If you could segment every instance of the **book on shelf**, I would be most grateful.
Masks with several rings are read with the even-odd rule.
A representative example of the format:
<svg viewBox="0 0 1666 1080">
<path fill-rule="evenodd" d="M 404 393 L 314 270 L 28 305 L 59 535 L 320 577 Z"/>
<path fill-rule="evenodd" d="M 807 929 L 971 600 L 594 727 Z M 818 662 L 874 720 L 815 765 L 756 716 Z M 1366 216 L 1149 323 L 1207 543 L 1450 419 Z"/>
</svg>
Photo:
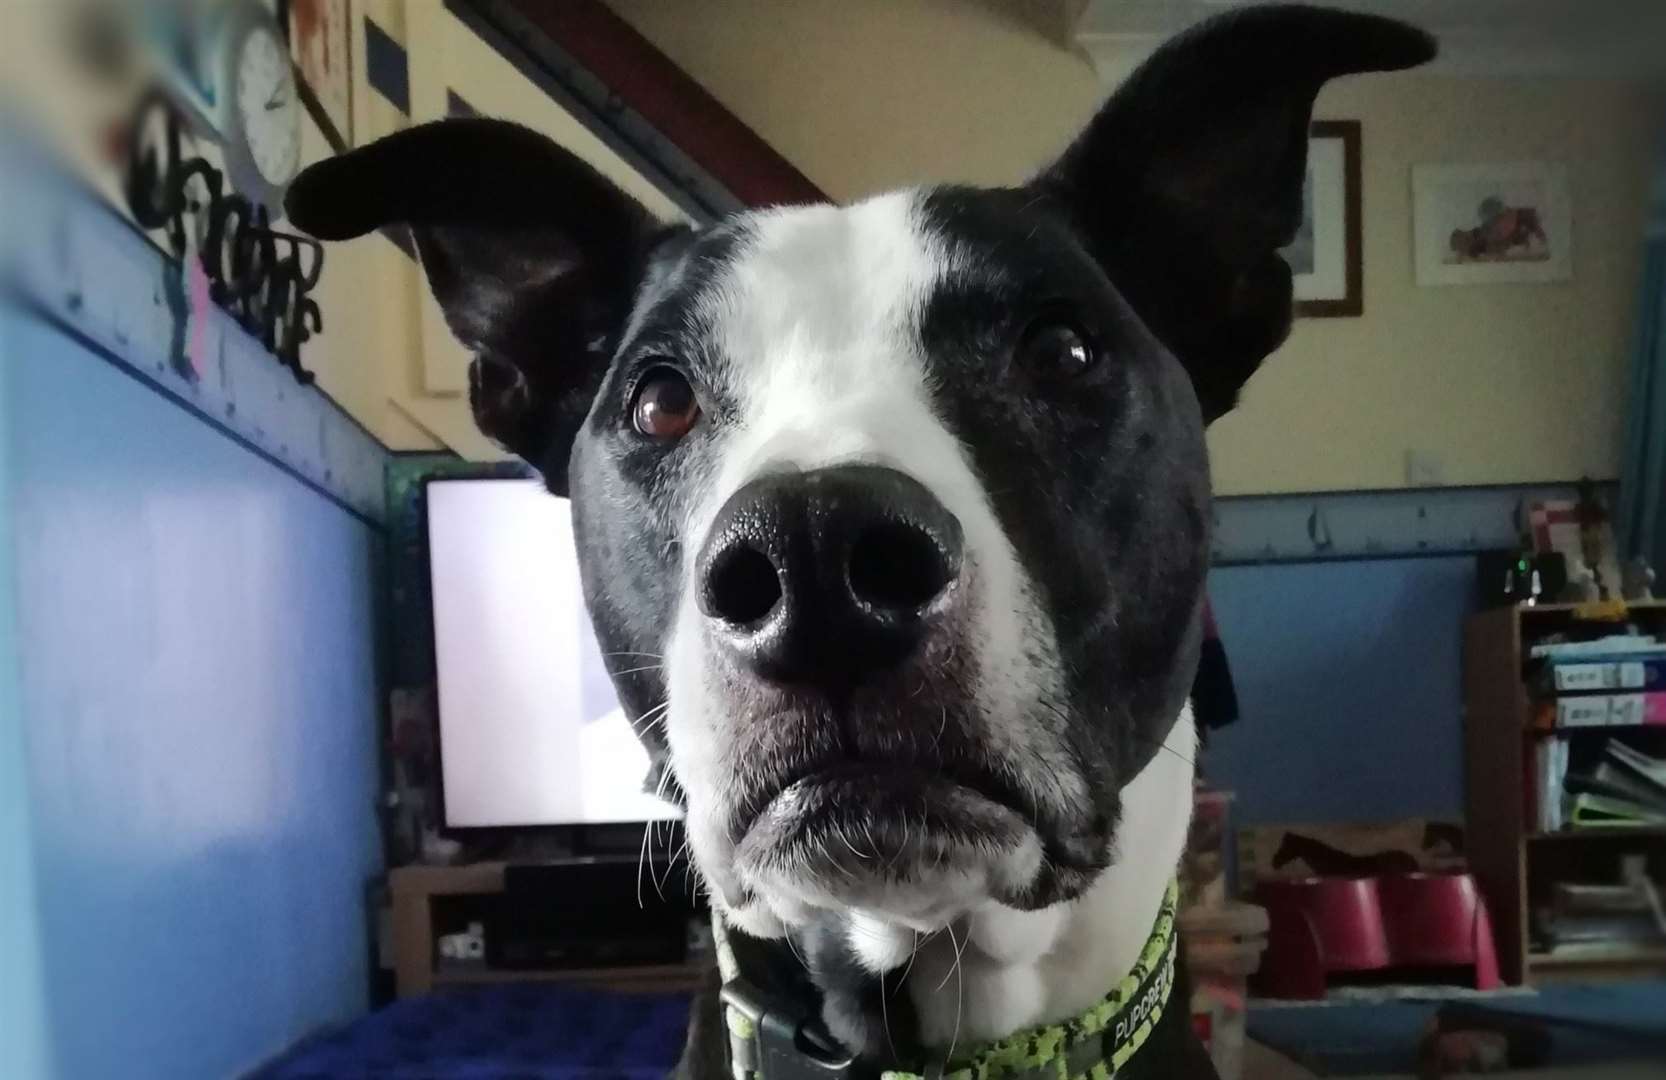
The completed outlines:
<svg viewBox="0 0 1666 1080">
<path fill-rule="evenodd" d="M 1529 818 L 1535 821 L 1537 829 L 1542 832 L 1555 832 L 1563 827 L 1564 789 L 1569 757 L 1568 739 L 1554 736 L 1537 741 L 1535 745 L 1534 777 L 1531 789 L 1533 797 Z"/>
<path fill-rule="evenodd" d="M 1666 813 L 1632 800 L 1588 792 L 1571 793 L 1562 816 L 1570 828 L 1593 827 L 1611 828 L 1644 827 L 1666 824 Z"/>
<path fill-rule="evenodd" d="M 1583 768 L 1571 770 L 1571 739 L 1559 735 L 1537 740 L 1535 747 L 1529 817 L 1538 830 L 1545 833 L 1594 827 L 1607 828 L 1644 827 L 1666 825 L 1666 759 L 1655 757 L 1619 739 L 1608 738 L 1595 758 L 1582 754 Z"/>
<path fill-rule="evenodd" d="M 1599 883 L 1556 881 L 1551 884 L 1551 912 L 1557 916 L 1611 913 L 1630 913 L 1647 912 L 1650 908 L 1649 897 L 1634 883 Z"/>
<path fill-rule="evenodd" d="M 1597 727 L 1630 726 L 1666 726 L 1666 690 L 1613 694 L 1589 694 L 1546 699 L 1536 702 L 1532 716 L 1532 726 L 1539 730 Z"/>
<path fill-rule="evenodd" d="M 1536 921 L 1539 934 L 1551 948 L 1575 944 L 1648 945 L 1659 943 L 1663 938 L 1662 931 L 1649 911 L 1579 914 L 1557 914 L 1543 910 Z"/>
<path fill-rule="evenodd" d="M 1571 774 L 1566 778 L 1565 787 L 1572 794 L 1586 793 L 1631 802 L 1643 809 L 1666 816 L 1666 790 L 1629 769 L 1610 760 L 1602 760 L 1587 772 Z"/>
<path fill-rule="evenodd" d="M 1553 660 L 1544 667 L 1540 679 L 1540 689 L 1551 694 L 1601 693 L 1619 690 L 1644 691 L 1666 690 L 1666 648 L 1655 652 L 1624 656 L 1607 655 L 1589 658 Z"/>
<path fill-rule="evenodd" d="M 1657 913 L 1658 899 L 1654 885 L 1645 878 L 1637 877 L 1615 882 L 1555 881 L 1550 884 L 1550 902 L 1534 908 L 1534 927 L 1539 938 L 1550 947 L 1580 944 L 1636 945 L 1653 944 L 1666 936 L 1666 917 Z"/>
<path fill-rule="evenodd" d="M 1543 641 L 1530 646 L 1528 654 L 1531 659 L 1544 659 L 1552 662 L 1578 660 L 1583 661 L 1630 658 L 1666 652 L 1666 642 L 1652 635 L 1636 634 L 1619 634 L 1588 641 Z"/>
<path fill-rule="evenodd" d="M 1615 739 L 1610 739 L 1605 746 L 1604 753 L 1608 758 L 1632 771 L 1660 789 L 1666 790 L 1666 758 L 1656 758 L 1625 742 Z"/>
</svg>

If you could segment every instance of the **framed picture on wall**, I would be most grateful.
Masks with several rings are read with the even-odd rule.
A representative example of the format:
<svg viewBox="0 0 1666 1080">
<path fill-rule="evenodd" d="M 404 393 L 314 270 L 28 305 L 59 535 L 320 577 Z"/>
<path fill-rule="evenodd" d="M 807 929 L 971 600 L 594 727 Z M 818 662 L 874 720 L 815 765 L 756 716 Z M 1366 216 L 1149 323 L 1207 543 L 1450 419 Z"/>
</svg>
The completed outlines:
<svg viewBox="0 0 1666 1080">
<path fill-rule="evenodd" d="M 1415 260 L 1418 285 L 1429 286 L 1562 281 L 1572 277 L 1571 211 L 1565 167 L 1540 161 L 1515 163 L 1460 165 L 1415 165 L 1412 174 Z"/>
<path fill-rule="evenodd" d="M 303 97 L 329 141 L 338 152 L 353 145 L 350 0 L 281 0 L 287 11 L 292 56 L 301 76 Z"/>
<path fill-rule="evenodd" d="M 1360 152 L 1361 124 L 1357 121 L 1317 121 L 1311 127 L 1301 224 L 1295 239 L 1280 252 L 1292 269 L 1296 316 L 1301 317 L 1357 317 L 1363 313 Z"/>
</svg>

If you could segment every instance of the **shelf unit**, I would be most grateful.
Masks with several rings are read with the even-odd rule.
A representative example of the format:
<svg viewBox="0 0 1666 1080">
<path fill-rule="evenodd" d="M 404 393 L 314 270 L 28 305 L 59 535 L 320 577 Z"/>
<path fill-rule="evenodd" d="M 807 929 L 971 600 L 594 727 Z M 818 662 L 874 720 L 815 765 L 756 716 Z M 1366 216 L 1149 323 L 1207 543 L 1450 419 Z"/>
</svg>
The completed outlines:
<svg viewBox="0 0 1666 1080">
<path fill-rule="evenodd" d="M 1524 787 L 1534 740 L 1547 734 L 1530 729 L 1532 699 L 1524 678 L 1526 645 L 1559 631 L 1595 637 L 1621 629 L 1628 622 L 1656 635 L 1666 635 L 1666 601 L 1634 604 L 1559 604 L 1497 608 L 1470 616 L 1465 631 L 1464 681 L 1465 715 L 1466 840 L 1471 868 L 1490 907 L 1502 979 L 1512 984 L 1572 977 L 1656 975 L 1666 971 L 1666 947 L 1564 946 L 1551 953 L 1530 950 L 1530 906 L 1557 874 L 1584 873 L 1593 880 L 1611 874 L 1622 853 L 1646 852 L 1655 878 L 1666 874 L 1666 827 L 1605 827 L 1541 833 L 1527 820 Z M 1572 738 L 1599 738 L 1615 729 L 1589 727 Z"/>
<path fill-rule="evenodd" d="M 599 986 L 626 992 L 664 992 L 697 990 L 708 979 L 706 964 L 697 957 L 679 965 L 639 965 L 601 968 L 495 969 L 478 962 L 441 962 L 436 955 L 436 939 L 442 925 L 435 908 L 453 898 L 487 896 L 504 892 L 506 863 L 484 862 L 458 866 L 406 866 L 393 869 L 389 876 L 392 899 L 392 938 L 397 997 L 402 998 L 426 994 L 437 989 L 476 984 L 518 982 L 562 982 Z"/>
</svg>

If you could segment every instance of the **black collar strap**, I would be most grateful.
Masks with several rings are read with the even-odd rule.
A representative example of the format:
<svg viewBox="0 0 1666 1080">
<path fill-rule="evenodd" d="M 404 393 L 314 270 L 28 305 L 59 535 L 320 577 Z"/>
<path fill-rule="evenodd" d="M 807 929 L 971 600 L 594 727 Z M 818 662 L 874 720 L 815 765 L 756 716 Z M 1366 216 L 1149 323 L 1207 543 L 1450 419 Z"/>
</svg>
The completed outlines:
<svg viewBox="0 0 1666 1080">
<path fill-rule="evenodd" d="M 1177 886 L 1171 883 L 1138 962 L 1110 993 L 1074 1019 L 1025 1031 L 967 1053 L 944 1067 L 885 1071 L 884 1080 L 1110 1080 L 1145 1042 L 1167 1008 L 1175 979 Z M 723 998 L 734 1080 L 843 1080 L 855 1073 L 856 1060 L 821 1033 L 819 1019 L 794 1014 L 745 981 L 738 972 L 719 913 L 714 910 L 713 922 L 720 967 L 724 979 Z"/>
</svg>

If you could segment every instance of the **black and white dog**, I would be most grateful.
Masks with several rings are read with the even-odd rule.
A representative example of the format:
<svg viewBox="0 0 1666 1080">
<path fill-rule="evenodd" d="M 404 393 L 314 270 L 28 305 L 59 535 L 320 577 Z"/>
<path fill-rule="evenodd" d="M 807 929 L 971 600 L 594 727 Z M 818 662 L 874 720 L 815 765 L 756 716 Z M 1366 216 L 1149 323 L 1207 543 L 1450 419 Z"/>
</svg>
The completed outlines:
<svg viewBox="0 0 1666 1080">
<path fill-rule="evenodd" d="M 470 400 L 482 431 L 539 468 L 553 493 L 571 497 L 589 608 L 623 700 L 684 804 L 695 865 L 758 981 L 807 984 L 828 1030 L 868 1068 L 935 1060 L 1088 1010 L 1137 963 L 1174 875 L 1191 811 L 1195 735 L 1186 700 L 1196 662 L 1211 513 L 1204 431 L 1290 328 L 1292 273 L 1277 253 L 1299 226 L 1311 106 L 1330 77 L 1421 64 L 1435 52 L 1425 33 L 1383 19 L 1298 7 L 1252 7 L 1203 25 L 1165 45 L 1120 88 L 1057 162 L 1020 188 L 903 190 L 850 205 L 758 209 L 700 230 L 665 227 L 589 167 L 532 131 L 476 119 L 417 127 L 313 167 L 294 184 L 288 205 L 295 224 L 329 240 L 408 223 L 432 287 L 457 336 L 475 352 Z M 1182 1005 L 1171 1009 L 1124 1074 L 1210 1075 Z M 725 1039 L 703 1026 L 690 1053 L 695 1075 L 722 1076 Z"/>
</svg>

